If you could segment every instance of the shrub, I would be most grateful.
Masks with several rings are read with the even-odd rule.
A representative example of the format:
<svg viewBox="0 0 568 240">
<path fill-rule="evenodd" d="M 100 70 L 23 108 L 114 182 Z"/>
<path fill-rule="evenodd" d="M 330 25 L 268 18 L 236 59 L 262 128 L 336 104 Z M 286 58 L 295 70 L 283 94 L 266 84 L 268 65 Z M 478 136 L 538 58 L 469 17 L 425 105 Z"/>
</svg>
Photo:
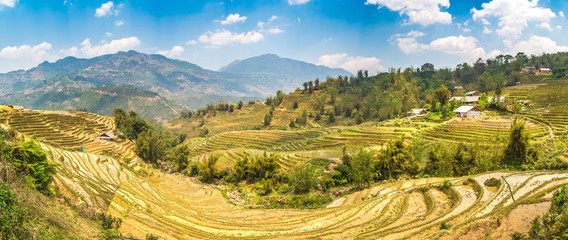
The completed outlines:
<svg viewBox="0 0 568 240">
<path fill-rule="evenodd" d="M 19 207 L 16 200 L 16 196 L 7 186 L 4 182 L 0 182 L 0 239 L 23 239 L 29 236 L 27 230 L 24 226 L 27 216 L 27 211 Z"/>
<path fill-rule="evenodd" d="M 28 185 L 33 188 L 45 194 L 50 193 L 50 185 L 54 179 L 53 176 L 56 170 L 54 165 L 49 162 L 46 154 L 36 142 L 32 140 L 30 140 L 16 147 L 12 151 L 12 163 L 18 170 L 26 175 L 25 178 Z"/>
<path fill-rule="evenodd" d="M 311 189 L 315 187 L 316 183 L 316 178 L 314 170 L 310 168 L 310 164 L 303 164 L 298 166 L 291 171 L 289 178 L 290 182 L 290 186 L 292 187 L 295 194 L 301 194 L 308 193 Z"/>
<path fill-rule="evenodd" d="M 217 176 L 217 171 L 216 162 L 218 161 L 219 157 L 215 155 L 211 155 L 206 161 L 199 164 L 198 166 L 200 178 L 200 180 L 207 183 L 211 183 Z"/>
<path fill-rule="evenodd" d="M 491 187 L 495 187 L 499 188 L 501 185 L 501 181 L 499 179 L 495 178 L 489 178 L 491 179 L 487 179 L 484 183 L 485 186 Z"/>
</svg>

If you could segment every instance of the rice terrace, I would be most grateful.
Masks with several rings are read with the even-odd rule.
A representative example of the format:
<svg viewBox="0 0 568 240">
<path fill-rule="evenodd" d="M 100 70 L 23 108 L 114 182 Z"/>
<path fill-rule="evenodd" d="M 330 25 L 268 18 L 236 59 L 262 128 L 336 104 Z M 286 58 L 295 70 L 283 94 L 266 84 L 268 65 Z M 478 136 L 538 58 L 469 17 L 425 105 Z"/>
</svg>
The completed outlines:
<svg viewBox="0 0 568 240">
<path fill-rule="evenodd" d="M 252 1 L 47 1 L 43 4 L 11 0 L 0 1 L 0 27 L 6 36 L 0 42 L 0 239 L 491 239 L 568 239 L 568 41 L 560 36 L 568 20 L 564 16 L 567 5 L 556 0 L 488 0 L 473 2 L 438 0 L 418 2 L 402 0 L 322 1 L 318 0 Z"/>
</svg>

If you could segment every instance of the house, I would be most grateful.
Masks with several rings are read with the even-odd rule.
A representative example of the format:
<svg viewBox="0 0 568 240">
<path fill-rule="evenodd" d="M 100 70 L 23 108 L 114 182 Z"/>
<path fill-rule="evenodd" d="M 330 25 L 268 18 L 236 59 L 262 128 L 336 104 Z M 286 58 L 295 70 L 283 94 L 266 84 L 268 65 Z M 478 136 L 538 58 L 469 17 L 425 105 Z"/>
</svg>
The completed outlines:
<svg viewBox="0 0 568 240">
<path fill-rule="evenodd" d="M 521 70 L 521 72 L 526 73 L 536 73 L 537 71 L 535 67 L 533 66 L 526 66 L 528 67 L 523 67 Z"/>
<path fill-rule="evenodd" d="M 452 93 L 455 94 L 459 93 L 463 93 L 463 86 L 456 86 L 452 89 Z"/>
<path fill-rule="evenodd" d="M 15 110 L 24 110 L 24 107 L 22 106 L 14 105 L 13 108 Z"/>
<path fill-rule="evenodd" d="M 537 72 L 536 71 L 536 75 L 542 75 L 546 76 L 547 75 L 551 75 L 552 73 L 550 69 L 548 68 L 539 68 Z"/>
<path fill-rule="evenodd" d="M 481 92 L 477 91 L 470 91 L 466 93 L 466 96 L 480 96 L 481 94 Z"/>
<path fill-rule="evenodd" d="M 453 97 L 449 100 L 451 101 L 455 100 L 461 102 L 462 104 L 469 105 L 477 105 L 479 101 L 480 96 L 466 96 L 464 97 Z"/>
<path fill-rule="evenodd" d="M 481 117 L 483 113 L 483 111 L 479 108 L 476 106 L 462 106 L 453 111 L 457 114 L 454 116 L 458 117 L 463 118 L 477 117 Z"/>
<path fill-rule="evenodd" d="M 416 116 L 422 116 L 428 114 L 428 113 L 427 109 L 423 108 L 418 108 L 420 109 L 411 109 L 411 111 L 407 112 L 406 115 L 407 117 Z"/>
<path fill-rule="evenodd" d="M 98 136 L 97 139 L 101 140 L 112 141 L 115 139 L 114 133 L 113 135 L 112 133 L 107 131 L 108 132 L 105 132 Z"/>
</svg>

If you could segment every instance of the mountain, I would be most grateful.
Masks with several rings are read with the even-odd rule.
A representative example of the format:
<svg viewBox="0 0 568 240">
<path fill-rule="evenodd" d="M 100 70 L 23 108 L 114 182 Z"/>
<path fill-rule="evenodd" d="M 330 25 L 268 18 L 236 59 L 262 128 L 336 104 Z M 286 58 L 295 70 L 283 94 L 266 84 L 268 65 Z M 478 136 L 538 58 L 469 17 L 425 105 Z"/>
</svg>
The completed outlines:
<svg viewBox="0 0 568 240">
<path fill-rule="evenodd" d="M 57 110 L 80 110 L 110 116 L 115 108 L 121 108 L 129 111 L 131 110 L 136 112 L 143 118 L 159 122 L 164 122 L 179 115 L 179 112 L 188 109 L 171 101 L 167 100 L 156 93 L 138 88 L 131 85 L 109 86 L 101 86 L 91 87 L 63 84 L 57 82 L 52 84 L 41 84 L 32 90 L 27 91 L 26 94 L 9 94 L 0 98 L 2 102 L 16 103 L 32 109 Z"/>
<path fill-rule="evenodd" d="M 160 55 L 154 54 L 150 55 L 132 51 L 106 55 L 89 59 L 80 59 L 73 57 L 64 58 L 53 63 L 45 62 L 27 71 L 22 70 L 0 75 L 0 96 L 29 89 L 40 84 L 44 81 L 55 82 L 65 79 L 70 83 L 91 86 L 97 86 L 108 85 L 115 86 L 127 84 L 157 93 L 180 104 L 191 107 L 201 107 L 207 104 L 200 102 L 196 104 L 196 99 L 206 98 L 210 96 L 217 96 L 217 98 L 230 97 L 244 97 L 255 98 L 262 97 L 262 93 L 244 88 L 243 84 L 246 80 L 240 75 L 210 71 L 188 62 L 170 59 Z"/>
<path fill-rule="evenodd" d="M 311 81 L 317 78 L 324 80 L 329 76 L 335 77 L 340 76 L 351 76 L 351 73 L 341 68 L 331 68 L 323 66 L 286 58 L 282 58 L 273 54 L 266 54 L 259 56 L 233 62 L 218 70 L 222 72 L 237 74 L 242 74 L 251 79 L 257 79 L 257 84 L 255 90 L 262 92 L 268 92 L 272 93 L 279 89 L 283 90 L 287 92 L 292 91 L 301 86 L 304 82 Z M 272 83 L 270 84 L 262 84 L 264 83 Z"/>
</svg>

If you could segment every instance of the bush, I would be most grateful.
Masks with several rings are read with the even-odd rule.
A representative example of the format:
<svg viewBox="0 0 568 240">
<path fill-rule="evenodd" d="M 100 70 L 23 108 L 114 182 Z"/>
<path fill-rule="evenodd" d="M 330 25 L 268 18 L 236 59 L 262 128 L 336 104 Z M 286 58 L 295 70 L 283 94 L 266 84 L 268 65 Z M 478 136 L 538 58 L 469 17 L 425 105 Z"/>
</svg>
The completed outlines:
<svg viewBox="0 0 568 240">
<path fill-rule="evenodd" d="M 33 188 L 45 194 L 50 193 L 50 186 L 54 179 L 53 177 L 56 171 L 55 166 L 48 161 L 46 153 L 41 148 L 35 141 L 31 140 L 16 147 L 12 150 L 12 163 L 18 170 L 26 175 L 25 178 L 28 185 Z"/>
<path fill-rule="evenodd" d="M 198 168 L 199 170 L 200 180 L 206 183 L 211 183 L 217 176 L 217 171 L 216 162 L 218 161 L 219 157 L 215 155 L 211 155 L 206 161 L 199 164 Z"/>
<path fill-rule="evenodd" d="M 289 183 L 293 190 L 295 194 L 300 194 L 309 193 L 310 189 L 314 188 L 316 184 L 316 180 L 315 171 L 311 169 L 309 164 L 302 164 L 292 170 L 289 177 L 290 183 Z"/>
<path fill-rule="evenodd" d="M 491 187 L 495 187 L 499 188 L 501 185 L 501 181 L 499 179 L 495 178 L 489 178 L 491 179 L 487 179 L 484 183 L 485 186 Z"/>
<path fill-rule="evenodd" d="M 7 186 L 4 182 L 0 182 L 0 239 L 23 239 L 29 236 L 29 234 L 27 230 L 24 226 L 27 216 L 27 211 L 19 207 L 16 200 L 16 196 Z"/>
</svg>

